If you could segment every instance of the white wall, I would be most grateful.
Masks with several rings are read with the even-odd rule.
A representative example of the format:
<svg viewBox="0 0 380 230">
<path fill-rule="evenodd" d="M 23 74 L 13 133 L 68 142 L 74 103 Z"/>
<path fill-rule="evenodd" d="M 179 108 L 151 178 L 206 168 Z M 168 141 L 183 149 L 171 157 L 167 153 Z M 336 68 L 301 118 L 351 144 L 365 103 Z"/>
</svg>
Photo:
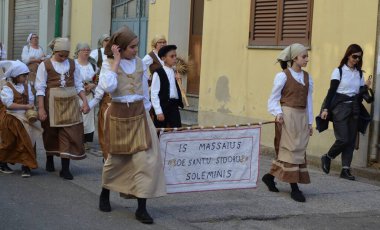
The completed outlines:
<svg viewBox="0 0 380 230">
<path fill-rule="evenodd" d="M 41 47 L 46 51 L 44 52 L 50 53 L 50 49 L 46 47 L 48 44 L 54 37 L 55 15 L 55 1 L 47 0 L 40 0 L 39 31 L 39 43 Z"/>
</svg>

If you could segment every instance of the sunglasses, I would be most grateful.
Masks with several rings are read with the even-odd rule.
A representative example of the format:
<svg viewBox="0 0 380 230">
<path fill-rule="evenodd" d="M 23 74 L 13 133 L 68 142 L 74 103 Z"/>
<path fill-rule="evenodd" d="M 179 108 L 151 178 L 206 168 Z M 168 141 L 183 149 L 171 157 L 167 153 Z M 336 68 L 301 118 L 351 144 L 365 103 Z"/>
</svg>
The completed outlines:
<svg viewBox="0 0 380 230">
<path fill-rule="evenodd" d="M 359 60 L 363 57 L 359 55 L 352 55 L 351 57 L 354 59 Z"/>
</svg>

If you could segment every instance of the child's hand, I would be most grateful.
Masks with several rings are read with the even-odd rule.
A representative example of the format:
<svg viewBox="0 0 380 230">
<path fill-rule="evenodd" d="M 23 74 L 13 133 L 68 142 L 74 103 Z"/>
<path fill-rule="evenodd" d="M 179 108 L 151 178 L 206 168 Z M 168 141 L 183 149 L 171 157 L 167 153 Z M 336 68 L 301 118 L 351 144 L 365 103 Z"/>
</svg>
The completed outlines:
<svg viewBox="0 0 380 230">
<path fill-rule="evenodd" d="M 328 115 L 328 110 L 323 110 L 320 116 L 322 118 L 320 119 L 326 120 Z"/>
<path fill-rule="evenodd" d="M 164 114 L 158 114 L 157 116 L 157 120 L 162 122 L 163 120 L 164 122 L 165 118 Z"/>
<path fill-rule="evenodd" d="M 277 115 L 275 119 L 275 121 L 281 124 L 283 124 L 284 120 L 283 119 L 283 114 L 281 113 Z"/>
<path fill-rule="evenodd" d="M 83 102 L 83 104 L 81 108 L 81 112 L 85 114 L 89 113 L 90 109 L 90 108 L 87 101 Z"/>
<path fill-rule="evenodd" d="M 111 50 L 113 54 L 114 58 L 115 61 L 119 61 L 121 58 L 120 47 L 117 45 L 112 45 Z"/>
<path fill-rule="evenodd" d="M 35 108 L 34 107 L 34 105 L 33 104 L 30 104 L 26 105 L 26 108 L 27 110 Z"/>
<path fill-rule="evenodd" d="M 38 110 L 38 117 L 40 121 L 45 121 L 47 117 L 47 113 L 46 113 L 45 109 L 40 107 Z"/>
</svg>

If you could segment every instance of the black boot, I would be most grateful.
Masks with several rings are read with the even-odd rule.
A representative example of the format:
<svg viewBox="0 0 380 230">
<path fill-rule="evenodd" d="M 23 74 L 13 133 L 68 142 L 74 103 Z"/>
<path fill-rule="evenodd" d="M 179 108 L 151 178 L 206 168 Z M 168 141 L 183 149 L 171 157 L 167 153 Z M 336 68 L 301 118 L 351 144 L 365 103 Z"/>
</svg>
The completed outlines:
<svg viewBox="0 0 380 230">
<path fill-rule="evenodd" d="M 54 172 L 55 171 L 54 162 L 53 156 L 47 156 L 46 165 L 46 171 L 50 172 Z"/>
<path fill-rule="evenodd" d="M 153 219 L 149 214 L 146 209 L 146 199 L 144 198 L 137 198 L 138 204 L 138 208 L 135 213 L 135 216 L 137 220 L 144 224 L 151 224 L 153 223 Z"/>
<path fill-rule="evenodd" d="M 299 190 L 298 185 L 297 183 L 290 183 L 292 189 L 291 194 L 291 198 L 296 201 L 299 202 L 305 202 L 306 200 L 302 192 L 302 191 Z"/>
<path fill-rule="evenodd" d="M 265 183 L 269 190 L 269 191 L 274 192 L 279 192 L 279 191 L 275 185 L 274 178 L 274 176 L 268 173 L 266 174 L 262 177 L 262 181 Z"/>
<path fill-rule="evenodd" d="M 67 180 L 73 180 L 73 176 L 70 171 L 69 167 L 70 163 L 70 159 L 66 158 L 61 158 L 62 170 L 60 172 L 60 177 L 62 177 Z"/>
<path fill-rule="evenodd" d="M 343 168 L 340 175 L 341 178 L 351 180 L 355 180 L 355 177 L 350 173 L 350 169 L 348 168 Z"/>
<path fill-rule="evenodd" d="M 321 158 L 321 163 L 322 169 L 324 173 L 328 174 L 330 170 L 331 161 L 330 157 L 327 156 L 327 154 L 324 154 Z"/>
<path fill-rule="evenodd" d="M 100 195 L 99 204 L 99 210 L 103 211 L 104 212 L 111 212 L 111 208 L 109 196 L 110 196 L 110 190 L 106 189 L 107 188 L 102 188 L 102 191 Z"/>
</svg>

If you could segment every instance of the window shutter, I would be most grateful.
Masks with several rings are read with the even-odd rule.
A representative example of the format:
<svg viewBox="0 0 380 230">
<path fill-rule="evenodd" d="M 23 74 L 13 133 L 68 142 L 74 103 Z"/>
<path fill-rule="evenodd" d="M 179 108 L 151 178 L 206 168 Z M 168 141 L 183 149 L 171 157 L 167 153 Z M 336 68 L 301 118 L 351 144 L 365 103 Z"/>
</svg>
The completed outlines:
<svg viewBox="0 0 380 230">
<path fill-rule="evenodd" d="M 311 26 L 310 27 L 311 9 L 311 0 L 283 0 L 283 3 L 281 7 L 283 13 L 280 19 L 280 27 L 279 45 L 287 45 L 298 42 L 305 45 L 309 45 L 310 30 Z"/>
<path fill-rule="evenodd" d="M 251 6 L 250 41 L 250 45 L 273 45 L 277 43 L 278 19 L 278 0 L 256 0 L 252 2 Z"/>
</svg>

